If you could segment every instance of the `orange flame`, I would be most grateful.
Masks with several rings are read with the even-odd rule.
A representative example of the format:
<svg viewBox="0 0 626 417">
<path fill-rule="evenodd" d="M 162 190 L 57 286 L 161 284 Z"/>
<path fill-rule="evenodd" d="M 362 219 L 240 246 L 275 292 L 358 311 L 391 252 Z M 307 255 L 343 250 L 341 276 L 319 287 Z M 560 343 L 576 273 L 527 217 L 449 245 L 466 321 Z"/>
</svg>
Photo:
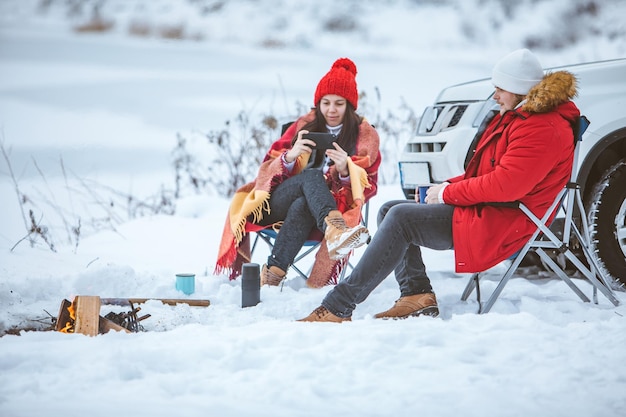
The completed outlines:
<svg viewBox="0 0 626 417">
<path fill-rule="evenodd" d="M 65 327 L 59 330 L 60 332 L 67 333 L 73 333 L 74 331 L 74 325 L 76 317 L 75 310 L 75 305 L 74 307 L 75 298 L 74 301 L 69 305 L 67 309 L 69 313 L 69 318 L 70 320 L 66 322 Z"/>
</svg>

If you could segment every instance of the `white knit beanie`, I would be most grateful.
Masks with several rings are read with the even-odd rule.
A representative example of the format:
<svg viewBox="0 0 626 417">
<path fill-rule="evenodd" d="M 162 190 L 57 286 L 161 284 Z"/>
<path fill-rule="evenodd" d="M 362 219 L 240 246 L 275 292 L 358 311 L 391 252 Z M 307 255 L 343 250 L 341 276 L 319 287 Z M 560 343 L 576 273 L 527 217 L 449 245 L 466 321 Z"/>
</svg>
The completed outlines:
<svg viewBox="0 0 626 417">
<path fill-rule="evenodd" d="M 544 74 L 540 62 L 532 52 L 527 49 L 519 49 L 509 54 L 496 63 L 493 69 L 492 76 L 492 82 L 496 87 L 515 94 L 526 95 L 533 86 L 540 82 Z"/>
</svg>

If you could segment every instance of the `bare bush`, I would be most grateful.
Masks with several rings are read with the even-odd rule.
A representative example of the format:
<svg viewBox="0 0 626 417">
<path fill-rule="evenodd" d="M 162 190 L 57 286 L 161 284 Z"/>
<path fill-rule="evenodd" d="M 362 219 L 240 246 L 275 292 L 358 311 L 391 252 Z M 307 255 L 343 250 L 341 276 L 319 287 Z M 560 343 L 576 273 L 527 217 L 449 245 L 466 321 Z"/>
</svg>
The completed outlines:
<svg viewBox="0 0 626 417">
<path fill-rule="evenodd" d="M 73 246 L 76 253 L 83 235 L 88 235 L 101 230 L 109 230 L 116 231 L 117 226 L 131 219 L 148 215 L 161 214 L 171 215 L 175 213 L 175 198 L 172 191 L 163 187 L 155 193 L 143 199 L 91 180 L 68 174 L 61 158 L 60 164 L 63 175 L 63 193 L 51 185 L 47 175 L 39 167 L 36 160 L 32 160 L 41 180 L 25 192 L 16 178 L 10 158 L 10 152 L 6 149 L 3 139 L 0 143 L 0 149 L 6 162 L 20 209 L 24 225 L 25 236 L 17 241 L 10 250 L 14 250 L 21 242 L 28 241 L 31 247 L 43 242 L 50 250 L 56 251 L 56 242 L 65 242 Z"/>
<path fill-rule="evenodd" d="M 49 228 L 41 223 L 41 219 L 38 221 L 35 219 L 33 209 L 29 210 L 30 227 L 26 236 L 19 240 L 11 249 L 12 252 L 22 241 L 28 239 L 31 243 L 31 247 L 33 247 L 35 243 L 37 238 L 39 238 L 44 241 L 51 251 L 56 252 L 55 246 L 49 233 Z"/>
<path fill-rule="evenodd" d="M 185 194 L 185 190 L 190 189 L 195 193 L 203 192 L 210 188 L 222 196 L 230 196 L 242 185 L 254 178 L 270 144 L 279 137 L 279 124 L 277 119 L 270 115 L 262 116 L 258 124 L 253 124 L 248 113 L 241 111 L 233 122 L 227 121 L 222 129 L 202 134 L 196 134 L 191 138 L 186 138 L 179 134 L 177 140 L 177 145 L 173 152 L 173 163 L 175 171 L 175 188 L 174 195 L 178 198 Z M 194 139 L 198 143 L 198 138 L 202 138 L 203 142 L 190 145 L 190 140 Z M 191 149 L 199 144 L 203 149 Z M 204 155 L 200 161 L 196 155 Z"/>
<path fill-rule="evenodd" d="M 106 32 L 110 30 L 114 27 L 114 23 L 111 21 L 99 19 L 93 19 L 88 22 L 78 26 L 74 27 L 75 31 L 80 33 L 93 32 Z"/>
<path fill-rule="evenodd" d="M 6 161 L 9 172 L 14 188 L 20 208 L 20 211 L 25 228 L 29 231 L 29 225 L 25 213 L 25 204 L 27 203 L 27 199 L 25 195 L 21 191 L 19 184 L 13 170 L 11 162 L 9 157 L 9 153 L 4 145 L 4 137 L 2 137 L 0 141 L 0 149 L 5 160 Z M 34 244 L 34 238 L 30 234 L 26 235 L 29 240 L 32 247 Z"/>
<path fill-rule="evenodd" d="M 152 35 L 153 29 L 151 25 L 144 21 L 134 20 L 129 23 L 128 32 L 130 35 L 140 37 L 148 37 Z"/>
<path fill-rule="evenodd" d="M 170 25 L 163 25 L 157 29 L 158 35 L 162 38 L 166 39 L 181 40 L 186 38 L 185 30 L 185 26 L 182 24 L 174 24 Z"/>
<path fill-rule="evenodd" d="M 332 32 L 350 32 L 354 31 L 359 27 L 356 21 L 351 15 L 341 15 L 332 17 L 325 21 L 323 28 L 327 31 Z"/>
<path fill-rule="evenodd" d="M 101 8 L 104 2 L 103 0 L 95 2 L 92 6 L 91 15 L 88 21 L 80 25 L 74 27 L 75 31 L 80 33 L 89 32 L 106 32 L 111 30 L 114 26 L 113 20 L 104 18 L 101 13 Z"/>
<path fill-rule="evenodd" d="M 286 43 L 284 41 L 273 38 L 268 38 L 261 41 L 260 46 L 267 49 L 281 49 L 285 47 L 286 47 Z"/>
</svg>

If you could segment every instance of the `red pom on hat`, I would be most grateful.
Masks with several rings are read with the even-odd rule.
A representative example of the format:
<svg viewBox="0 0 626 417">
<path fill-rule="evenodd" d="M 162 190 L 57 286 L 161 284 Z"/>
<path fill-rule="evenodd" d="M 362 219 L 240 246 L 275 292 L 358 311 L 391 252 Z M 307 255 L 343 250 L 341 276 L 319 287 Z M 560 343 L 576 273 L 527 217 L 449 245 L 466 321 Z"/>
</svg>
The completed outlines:
<svg viewBox="0 0 626 417">
<path fill-rule="evenodd" d="M 319 82 L 314 95 L 314 105 L 317 106 L 322 98 L 326 95 L 333 94 L 338 95 L 346 99 L 356 110 L 358 103 L 358 92 L 355 78 L 357 73 L 357 68 L 353 61 L 347 58 L 339 58 L 333 64 L 330 70 Z"/>
<path fill-rule="evenodd" d="M 357 74 L 357 70 L 356 66 L 353 61 L 352 61 L 348 58 L 339 58 L 334 62 L 332 67 L 331 68 L 331 69 L 340 68 L 346 69 L 348 71 L 355 77 Z"/>
</svg>

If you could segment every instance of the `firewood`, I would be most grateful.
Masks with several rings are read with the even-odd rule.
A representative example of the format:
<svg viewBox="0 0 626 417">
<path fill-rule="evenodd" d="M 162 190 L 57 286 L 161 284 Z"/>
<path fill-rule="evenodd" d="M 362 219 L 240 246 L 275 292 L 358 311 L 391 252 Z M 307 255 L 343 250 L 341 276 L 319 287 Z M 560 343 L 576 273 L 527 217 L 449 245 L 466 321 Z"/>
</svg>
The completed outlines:
<svg viewBox="0 0 626 417">
<path fill-rule="evenodd" d="M 76 318 L 74 328 L 74 332 L 91 336 L 95 336 L 98 335 L 100 315 L 100 297 L 96 296 L 76 296 L 74 301 L 76 313 Z"/>
<path fill-rule="evenodd" d="M 122 326 L 119 325 L 108 319 L 104 317 L 100 316 L 99 319 L 99 333 L 102 334 L 107 333 L 111 330 L 119 331 L 123 331 L 127 333 L 131 333 L 131 331 Z"/>
</svg>

